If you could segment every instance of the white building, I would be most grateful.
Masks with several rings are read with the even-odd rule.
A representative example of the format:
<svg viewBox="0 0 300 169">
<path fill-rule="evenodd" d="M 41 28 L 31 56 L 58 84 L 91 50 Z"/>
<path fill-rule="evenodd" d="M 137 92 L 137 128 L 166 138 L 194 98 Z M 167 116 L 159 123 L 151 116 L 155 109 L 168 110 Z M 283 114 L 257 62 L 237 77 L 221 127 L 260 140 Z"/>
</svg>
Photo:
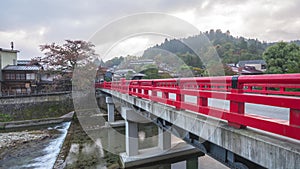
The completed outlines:
<svg viewBox="0 0 300 169">
<path fill-rule="evenodd" d="M 17 59 L 17 53 L 20 51 L 16 50 L 12 49 L 14 48 L 10 49 L 6 49 L 0 48 L 0 97 L 2 94 L 1 95 L 2 91 L 1 92 L 2 85 L 2 80 L 3 82 L 2 72 L 3 68 L 7 66 L 8 65 L 16 65 Z"/>
</svg>

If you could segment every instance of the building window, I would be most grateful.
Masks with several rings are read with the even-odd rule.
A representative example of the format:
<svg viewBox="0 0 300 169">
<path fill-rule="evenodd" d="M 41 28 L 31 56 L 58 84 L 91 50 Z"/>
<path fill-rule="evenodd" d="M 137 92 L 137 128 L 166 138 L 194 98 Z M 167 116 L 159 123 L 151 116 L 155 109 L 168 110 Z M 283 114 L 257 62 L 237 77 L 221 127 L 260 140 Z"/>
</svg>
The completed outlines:
<svg viewBox="0 0 300 169">
<path fill-rule="evenodd" d="M 27 73 L 26 76 L 26 80 L 35 80 L 35 74 L 33 73 Z"/>
<path fill-rule="evenodd" d="M 16 91 L 19 95 L 20 94 L 22 90 L 20 89 L 22 88 L 17 88 Z"/>
<path fill-rule="evenodd" d="M 25 80 L 25 74 L 16 74 L 16 80 Z"/>
<path fill-rule="evenodd" d="M 16 80 L 20 80 L 21 79 L 20 74 L 16 74 Z"/>
<path fill-rule="evenodd" d="M 8 80 L 10 80 L 10 74 L 8 73 L 5 74 L 5 79 Z"/>
<path fill-rule="evenodd" d="M 25 74 L 20 74 L 20 80 L 25 80 Z"/>
<path fill-rule="evenodd" d="M 10 80 L 15 80 L 15 74 L 11 73 L 10 76 Z"/>
</svg>

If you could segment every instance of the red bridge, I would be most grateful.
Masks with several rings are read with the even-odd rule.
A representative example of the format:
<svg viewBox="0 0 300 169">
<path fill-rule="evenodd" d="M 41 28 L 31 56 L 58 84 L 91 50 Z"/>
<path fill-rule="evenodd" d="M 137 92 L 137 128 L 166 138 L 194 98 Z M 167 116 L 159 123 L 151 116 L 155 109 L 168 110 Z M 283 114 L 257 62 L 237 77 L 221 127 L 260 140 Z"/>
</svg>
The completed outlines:
<svg viewBox="0 0 300 169">
<path fill-rule="evenodd" d="M 187 142 L 200 149 L 202 152 L 211 156 L 230 167 L 237 168 L 298 168 L 300 165 L 300 90 L 300 74 L 278 74 L 274 75 L 232 76 L 170 79 L 136 80 L 128 80 L 122 79 L 119 81 L 98 83 L 94 86 L 113 97 L 121 103 L 129 104 L 144 111 L 141 115 L 151 120 L 163 130 L 169 130 L 172 125 L 189 133 L 184 139 Z M 201 121 L 202 117 L 211 117 L 220 121 L 223 124 L 218 126 L 216 130 L 214 123 L 205 129 L 202 129 L 206 122 Z M 133 154 L 137 154 L 137 142 L 134 146 L 130 144 L 126 150 L 128 155 Z M 126 132 L 126 137 L 132 135 L 129 129 L 131 124 L 130 119 L 126 120 L 129 133 Z M 211 136 L 201 136 L 202 130 L 211 134 Z M 198 140 L 207 140 L 203 143 Z M 225 125 L 233 127 L 222 127 Z M 132 153 L 131 148 L 136 152 Z M 136 129 L 132 131 L 136 133 Z"/>
<path fill-rule="evenodd" d="M 140 80 L 132 80 L 130 81 L 124 80 L 112 82 L 97 83 L 95 88 L 101 88 L 113 90 L 158 102 L 174 106 L 179 109 L 184 109 L 198 112 L 199 113 L 226 120 L 230 126 L 241 128 L 248 126 L 281 135 L 300 140 L 300 74 L 278 74 L 274 75 L 232 76 L 218 77 L 208 77 L 192 78 L 170 79 Z M 289 108 L 289 120 L 285 120 L 249 114 L 245 114 L 245 103 L 249 103 L 286 108 Z M 229 110 L 219 109 L 214 107 L 208 106 L 208 98 L 212 98 L 231 101 Z M 197 96 L 197 103 L 193 103 L 185 102 L 184 95 Z M 170 94 L 176 94 L 175 99 L 169 98 Z M 157 94 L 157 92 L 162 92 L 161 98 Z"/>
</svg>

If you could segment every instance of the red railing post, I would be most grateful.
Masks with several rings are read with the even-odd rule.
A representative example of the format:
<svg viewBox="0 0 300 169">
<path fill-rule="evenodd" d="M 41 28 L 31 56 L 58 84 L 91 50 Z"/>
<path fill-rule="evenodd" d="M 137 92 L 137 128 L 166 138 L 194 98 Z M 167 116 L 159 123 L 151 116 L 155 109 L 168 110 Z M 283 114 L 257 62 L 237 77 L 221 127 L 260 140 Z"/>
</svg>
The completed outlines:
<svg viewBox="0 0 300 169">
<path fill-rule="evenodd" d="M 180 81 L 178 78 L 176 86 L 177 90 L 176 97 L 176 101 L 177 103 L 175 105 L 176 109 L 181 109 L 181 103 L 184 102 L 184 96 L 185 95 L 181 94 L 182 85 L 181 87 Z"/>
<path fill-rule="evenodd" d="M 151 96 L 156 97 L 157 97 L 157 91 L 154 90 L 154 89 L 157 85 L 155 81 L 153 79 L 152 84 Z"/>
<path fill-rule="evenodd" d="M 149 90 L 145 89 L 144 88 L 144 93 L 143 91 L 144 95 L 147 95 L 148 97 L 149 93 Z"/>
<path fill-rule="evenodd" d="M 300 110 L 294 109 L 290 109 L 290 115 L 289 124 L 292 126 L 300 127 Z"/>
<path fill-rule="evenodd" d="M 199 96 L 201 97 L 197 97 L 197 104 L 202 107 L 204 106 L 208 106 L 208 98 L 204 97 Z"/>
<path fill-rule="evenodd" d="M 140 97 L 141 99 L 142 91 L 141 86 L 141 82 L 140 81 L 136 82 L 138 83 L 138 90 L 137 88 L 138 97 Z"/>
<path fill-rule="evenodd" d="M 125 78 L 121 78 L 121 82 L 120 86 L 118 86 L 120 89 L 122 93 L 126 93 L 126 79 Z"/>
<path fill-rule="evenodd" d="M 169 93 L 167 92 L 162 92 L 162 98 L 167 99 L 169 99 Z"/>
<path fill-rule="evenodd" d="M 244 102 L 234 101 L 230 101 L 230 111 L 231 113 L 244 114 L 245 112 L 245 104 Z M 238 76 L 233 76 L 232 79 L 232 87 L 231 92 L 234 93 L 243 93 L 243 87 L 238 81 Z M 228 125 L 237 128 L 246 128 L 246 126 L 239 124 L 235 122 L 230 122 L 232 121 L 228 120 Z"/>
</svg>

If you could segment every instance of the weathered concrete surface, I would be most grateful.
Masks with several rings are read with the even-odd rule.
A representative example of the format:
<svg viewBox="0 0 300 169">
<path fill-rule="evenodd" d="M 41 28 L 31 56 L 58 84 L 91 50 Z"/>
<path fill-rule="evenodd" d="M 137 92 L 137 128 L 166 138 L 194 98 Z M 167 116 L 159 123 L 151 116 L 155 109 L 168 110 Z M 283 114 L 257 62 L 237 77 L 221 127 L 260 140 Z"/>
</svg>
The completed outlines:
<svg viewBox="0 0 300 169">
<path fill-rule="evenodd" d="M 105 126 L 106 128 L 113 127 L 111 128 L 124 127 L 125 125 L 125 121 L 123 120 L 116 120 L 118 121 L 110 122 L 105 122 Z"/>
<path fill-rule="evenodd" d="M 154 115 L 172 123 L 172 124 L 184 129 L 200 137 L 235 153 L 266 168 L 299 168 L 300 164 L 300 141 L 294 140 L 263 132 L 251 129 L 235 129 L 228 126 L 226 122 L 210 118 L 193 112 L 181 110 L 177 110 L 174 108 L 169 106 L 143 99 L 116 92 L 102 89 L 104 91 L 111 94 L 124 104 L 132 104 Z"/>
<path fill-rule="evenodd" d="M 10 120 L 18 121 L 21 120 L 27 120 L 47 118 L 54 117 L 59 117 L 63 115 L 67 112 L 73 111 L 74 110 L 71 93 L 62 93 L 60 94 L 56 94 L 36 96 L 16 97 L 0 97 L 0 114 L 10 117 Z M 3 121 L 8 121 L 7 119 Z"/>
<path fill-rule="evenodd" d="M 115 120 L 114 115 L 115 117 L 115 111 L 113 101 L 111 97 L 106 97 L 107 109 L 108 118 L 108 122 L 114 122 Z"/>
<path fill-rule="evenodd" d="M 132 156 L 129 157 L 126 153 L 122 153 L 121 152 L 120 157 L 122 168 L 132 167 L 141 165 L 160 161 L 174 158 L 179 157 L 194 155 L 198 156 L 203 155 L 197 149 L 192 146 L 185 143 L 175 143 L 173 147 L 172 148 L 165 151 L 163 151 L 158 147 L 154 147 L 146 149 L 139 150 L 138 155 Z"/>
<path fill-rule="evenodd" d="M 0 129 L 5 129 L 16 128 L 27 127 L 43 125 L 56 124 L 68 121 L 71 121 L 73 117 L 74 113 L 75 112 L 71 112 L 63 116 L 55 118 L 46 118 L 42 119 L 28 120 L 20 121 L 4 122 L 0 122 Z"/>
<path fill-rule="evenodd" d="M 30 103 L 48 102 L 59 101 L 65 100 L 68 98 L 72 98 L 71 93 L 59 93 L 57 94 L 49 94 L 34 96 L 28 96 L 4 97 L 0 97 L 0 105 L 21 104 Z"/>
<path fill-rule="evenodd" d="M 121 109 L 121 115 L 126 121 L 130 121 L 140 123 L 147 123 L 152 122 L 150 121 L 144 117 L 138 114 L 136 114 L 136 112 L 129 108 L 123 107 Z"/>
</svg>

